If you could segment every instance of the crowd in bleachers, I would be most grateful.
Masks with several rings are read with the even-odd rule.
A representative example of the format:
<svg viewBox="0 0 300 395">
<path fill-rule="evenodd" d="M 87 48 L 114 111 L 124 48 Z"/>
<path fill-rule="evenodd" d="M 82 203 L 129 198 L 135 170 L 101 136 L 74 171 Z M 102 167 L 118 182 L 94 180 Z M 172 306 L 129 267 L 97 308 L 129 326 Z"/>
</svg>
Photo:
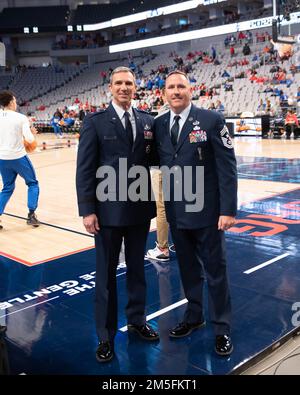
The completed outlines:
<svg viewBox="0 0 300 395">
<path fill-rule="evenodd" d="M 253 35 L 253 44 L 247 34 L 237 34 L 235 38 L 228 47 L 235 49 L 233 57 L 227 47 L 216 44 L 204 50 L 195 50 L 187 52 L 173 51 L 156 56 L 146 50 L 135 58 L 130 54 L 121 62 L 112 62 L 106 66 L 100 64 L 89 67 L 61 66 L 60 70 L 54 67 L 19 70 L 14 77 L 0 79 L 5 88 L 18 89 L 17 95 L 24 100 L 24 112 L 32 110 L 39 121 L 53 122 L 54 115 L 58 110 L 62 115 L 59 120 L 63 127 L 69 128 L 64 119 L 71 118 L 74 125 L 78 125 L 86 113 L 96 111 L 108 105 L 111 98 L 108 87 L 110 75 L 113 68 L 122 64 L 129 67 L 136 73 L 137 91 L 134 104 L 141 109 L 156 112 L 163 106 L 163 88 L 166 74 L 174 69 L 181 69 L 188 74 L 192 87 L 192 97 L 195 104 L 202 107 L 217 110 L 228 116 L 239 115 L 245 111 L 260 115 L 267 114 L 285 116 L 287 109 L 300 110 L 300 67 L 298 47 L 295 47 L 295 54 L 286 59 L 281 59 L 270 41 L 266 41 L 267 35 L 263 33 Z M 257 42 L 257 37 L 263 36 L 266 40 Z M 249 46 L 250 51 L 245 55 L 245 45 Z M 56 77 L 60 76 L 59 82 Z"/>
</svg>

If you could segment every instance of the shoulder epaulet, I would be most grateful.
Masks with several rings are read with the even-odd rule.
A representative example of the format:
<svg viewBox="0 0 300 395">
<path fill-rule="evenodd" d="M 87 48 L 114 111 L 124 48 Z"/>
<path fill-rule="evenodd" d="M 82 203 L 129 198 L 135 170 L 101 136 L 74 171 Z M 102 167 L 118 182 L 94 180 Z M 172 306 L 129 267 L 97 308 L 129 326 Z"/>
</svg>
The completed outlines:
<svg viewBox="0 0 300 395">
<path fill-rule="evenodd" d="M 104 114 L 107 110 L 108 109 L 100 109 L 100 110 L 94 113 L 87 114 L 91 117 L 93 117 Z"/>
<path fill-rule="evenodd" d="M 168 108 L 167 110 L 161 112 L 157 115 L 156 115 L 154 119 L 156 120 L 157 119 L 165 115 L 169 112 Z"/>
<path fill-rule="evenodd" d="M 152 115 L 147 111 L 136 108 L 135 109 L 139 112 L 144 113 L 148 115 Z"/>
</svg>

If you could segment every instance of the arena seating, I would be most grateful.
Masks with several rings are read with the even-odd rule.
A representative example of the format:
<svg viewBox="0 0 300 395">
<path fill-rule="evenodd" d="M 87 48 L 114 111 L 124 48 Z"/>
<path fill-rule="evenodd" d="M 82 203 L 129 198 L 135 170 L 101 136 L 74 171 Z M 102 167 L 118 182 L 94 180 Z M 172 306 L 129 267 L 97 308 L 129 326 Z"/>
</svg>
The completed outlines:
<svg viewBox="0 0 300 395">
<path fill-rule="evenodd" d="M 45 94 L 61 87 L 78 75 L 83 71 L 83 67 L 73 66 L 55 67 L 49 66 L 51 67 L 44 67 L 20 69 L 16 74 L 11 82 L 10 81 L 9 87 L 17 96 L 20 104 L 27 102 L 36 98 L 39 102 L 39 104 L 43 104 L 41 98 Z"/>
<path fill-rule="evenodd" d="M 189 76 L 194 78 L 194 103 L 201 107 L 208 108 L 219 99 L 225 106 L 225 115 L 232 116 L 246 111 L 257 113 L 260 99 L 265 100 L 270 99 L 272 107 L 276 113 L 281 110 L 277 97 L 271 93 L 263 92 L 267 85 L 283 90 L 286 95 L 291 98 L 296 107 L 295 95 L 300 84 L 300 72 L 292 76 L 289 70 L 292 63 L 297 64 L 299 45 L 295 45 L 295 54 L 292 59 L 281 61 L 279 65 L 287 70 L 287 75 L 293 82 L 290 86 L 283 84 L 258 83 L 250 80 L 247 71 L 255 65 L 258 76 L 271 78 L 275 74 L 270 71 L 275 64 L 266 64 L 263 54 L 263 49 L 269 42 L 255 42 L 251 45 L 251 55 L 244 56 L 242 52 L 243 45 L 235 44 L 235 56 L 231 57 L 229 49 L 224 47 L 224 37 L 217 39 L 213 44 L 217 48 L 218 58 L 220 64 L 216 65 L 195 59 L 187 60 L 187 51 L 177 52 L 177 55 L 184 59 L 184 65 L 191 63 L 191 70 Z M 43 121 L 49 120 L 57 108 L 72 106 L 76 100 L 84 104 L 87 103 L 98 108 L 109 102 L 110 96 L 107 80 L 104 84 L 100 72 L 122 65 L 128 66 L 129 59 L 107 63 L 97 64 L 90 67 L 86 66 L 64 66 L 59 74 L 53 67 L 46 68 L 30 69 L 25 72 L 19 71 L 13 78 L 6 76 L 0 78 L 0 84 L 7 86 L 16 93 L 27 105 L 23 107 L 22 112 L 34 112 L 38 120 Z M 140 67 L 146 80 L 151 76 L 152 71 L 157 71 L 160 65 L 168 66 L 169 70 L 175 67 L 174 56 L 170 56 L 170 51 L 158 54 L 155 58 L 145 55 L 134 59 L 135 65 Z M 216 89 L 217 95 L 210 98 L 206 96 L 199 96 L 199 86 L 202 82 L 206 84 L 207 88 L 220 87 Z M 229 72 L 232 91 L 224 90 L 224 84 L 228 78 L 222 76 L 225 69 Z M 152 92 L 148 92 L 143 100 L 149 104 Z M 236 78 L 241 72 L 245 72 L 245 78 Z M 210 53 L 211 44 L 202 49 Z M 252 60 L 255 54 L 262 57 L 257 61 Z M 241 61 L 246 59 L 249 64 L 241 65 Z M 194 52 L 200 50 L 200 48 L 194 48 Z M 45 109 L 39 109 L 42 104 Z"/>
</svg>

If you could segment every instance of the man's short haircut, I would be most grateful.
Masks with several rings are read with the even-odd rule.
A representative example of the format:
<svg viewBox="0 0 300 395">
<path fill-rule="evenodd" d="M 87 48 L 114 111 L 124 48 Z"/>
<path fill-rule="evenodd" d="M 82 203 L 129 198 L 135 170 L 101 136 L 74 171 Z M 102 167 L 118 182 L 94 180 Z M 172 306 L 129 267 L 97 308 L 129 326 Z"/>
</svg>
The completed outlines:
<svg viewBox="0 0 300 395">
<path fill-rule="evenodd" d="M 15 96 L 11 91 L 5 90 L 0 92 L 0 106 L 4 107 L 8 106 L 11 101 L 15 98 Z"/>
<path fill-rule="evenodd" d="M 120 66 L 116 68 L 112 71 L 112 72 L 110 76 L 110 84 L 112 84 L 113 75 L 121 72 L 127 72 L 131 73 L 134 78 L 134 82 L 135 80 L 135 75 L 133 71 L 129 68 L 124 66 Z"/>
<path fill-rule="evenodd" d="M 171 75 L 178 74 L 183 75 L 187 80 L 189 83 L 189 79 L 187 75 L 187 74 L 180 70 L 174 70 L 170 72 L 167 75 L 165 80 L 167 80 Z"/>
</svg>

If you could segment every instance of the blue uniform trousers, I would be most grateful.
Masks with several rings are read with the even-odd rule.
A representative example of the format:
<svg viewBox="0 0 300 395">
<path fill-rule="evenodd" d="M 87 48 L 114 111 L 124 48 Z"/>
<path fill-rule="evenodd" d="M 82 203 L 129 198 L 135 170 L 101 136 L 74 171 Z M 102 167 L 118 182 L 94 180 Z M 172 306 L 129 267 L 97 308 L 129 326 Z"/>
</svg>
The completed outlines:
<svg viewBox="0 0 300 395">
<path fill-rule="evenodd" d="M 171 231 L 173 240 L 176 250 L 184 291 L 188 302 L 183 321 L 190 323 L 198 323 L 204 321 L 203 294 L 203 290 L 204 276 L 207 280 L 209 309 L 210 318 L 214 326 L 216 336 L 217 335 L 229 334 L 231 325 L 231 305 L 226 266 L 226 257 L 224 232 L 217 229 L 217 225 L 207 227 L 198 229 L 178 229 L 171 223 Z"/>
<path fill-rule="evenodd" d="M 118 318 L 116 273 L 122 241 L 123 237 L 125 244 L 126 275 L 127 297 L 126 314 L 128 324 L 141 325 L 145 324 L 145 314 L 146 286 L 144 268 L 144 258 L 146 242 L 150 225 L 150 221 L 145 224 L 121 227 L 101 227 L 101 217 L 99 234 L 95 236 L 96 254 L 97 258 L 96 263 L 95 315 L 96 319 L 96 329 L 100 341 L 113 341 L 117 331 L 117 324 Z"/>
</svg>

